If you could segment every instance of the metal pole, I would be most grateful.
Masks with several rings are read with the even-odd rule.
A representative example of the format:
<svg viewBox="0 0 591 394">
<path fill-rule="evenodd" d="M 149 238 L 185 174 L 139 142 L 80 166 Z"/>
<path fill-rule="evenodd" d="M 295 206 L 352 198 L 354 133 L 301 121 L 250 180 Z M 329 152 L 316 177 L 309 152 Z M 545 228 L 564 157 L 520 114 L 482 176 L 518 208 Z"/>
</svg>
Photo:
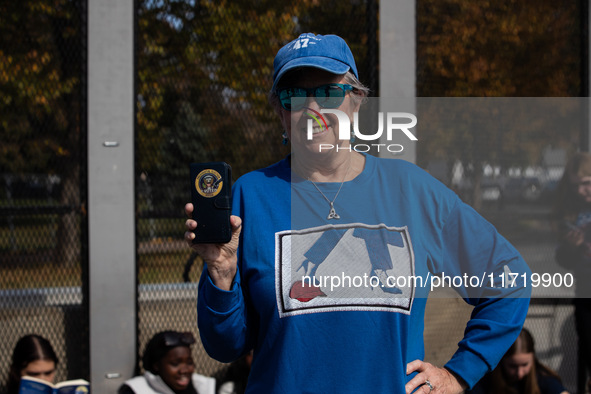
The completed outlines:
<svg viewBox="0 0 591 394">
<path fill-rule="evenodd" d="M 134 180 L 134 0 L 89 0 L 88 5 L 88 200 L 89 256 L 90 354 L 90 375 L 92 391 L 98 393 L 114 393 L 125 380 L 133 375 L 136 358 L 136 262 Z"/>
<path fill-rule="evenodd" d="M 379 51 L 380 67 L 379 88 L 380 96 L 384 102 L 388 99 L 402 99 L 407 103 L 416 96 L 416 1 L 380 1 L 380 42 Z M 405 137 L 401 137 L 401 143 L 404 147 L 404 151 L 400 158 L 416 163 L 416 148 L 414 143 L 409 143 Z M 388 152 L 382 152 L 379 156 L 392 157 Z M 391 111 L 392 107 L 383 109 Z M 392 142 L 380 141 L 388 143 Z"/>
</svg>

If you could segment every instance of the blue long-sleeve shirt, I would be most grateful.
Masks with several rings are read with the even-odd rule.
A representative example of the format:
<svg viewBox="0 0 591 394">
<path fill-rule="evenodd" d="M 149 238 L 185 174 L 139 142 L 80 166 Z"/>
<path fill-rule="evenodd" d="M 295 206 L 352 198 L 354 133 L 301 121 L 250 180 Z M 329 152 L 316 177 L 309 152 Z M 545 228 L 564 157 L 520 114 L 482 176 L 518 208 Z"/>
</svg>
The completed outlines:
<svg viewBox="0 0 591 394">
<path fill-rule="evenodd" d="M 353 180 L 344 183 L 334 206 L 341 219 L 328 221 L 329 204 L 312 183 L 291 174 L 289 157 L 270 167 L 247 174 L 236 182 L 233 193 L 233 213 L 243 219 L 238 261 L 238 272 L 231 291 L 224 291 L 214 286 L 205 269 L 200 282 L 198 304 L 198 324 L 204 348 L 214 358 L 227 363 L 254 348 L 254 359 L 247 389 L 248 393 L 404 392 L 404 385 L 412 378 L 405 373 L 407 363 L 424 357 L 423 331 L 425 303 L 432 286 L 444 283 L 454 288 L 475 309 L 457 351 L 445 366 L 472 386 L 487 372 L 492 370 L 519 333 L 528 309 L 530 289 L 523 286 L 522 274 L 529 275 L 529 269 L 519 254 L 492 226 L 447 188 L 415 165 L 402 161 L 366 156 L 364 171 Z M 318 188 L 331 200 L 336 195 L 341 183 L 317 183 Z M 509 280 L 512 287 L 501 287 L 501 277 Z"/>
</svg>

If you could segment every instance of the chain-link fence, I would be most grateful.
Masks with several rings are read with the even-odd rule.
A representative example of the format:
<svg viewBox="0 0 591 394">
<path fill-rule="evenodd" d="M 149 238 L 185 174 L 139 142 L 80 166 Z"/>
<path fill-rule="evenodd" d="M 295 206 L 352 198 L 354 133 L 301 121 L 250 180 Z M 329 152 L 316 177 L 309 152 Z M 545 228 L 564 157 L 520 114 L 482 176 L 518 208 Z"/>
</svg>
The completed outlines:
<svg viewBox="0 0 591 394">
<path fill-rule="evenodd" d="M 198 280 L 202 267 L 201 260 L 192 255 L 180 237 L 183 232 L 183 206 L 190 198 L 189 162 L 225 161 L 232 166 L 234 179 L 247 172 L 273 163 L 289 153 L 289 147 L 282 145 L 282 129 L 278 118 L 267 102 L 267 95 L 272 83 L 272 61 L 278 49 L 302 32 L 313 31 L 318 34 L 339 34 L 346 38 L 354 51 L 365 83 L 375 86 L 377 71 L 377 16 L 374 2 L 253 2 L 249 1 L 225 2 L 161 2 L 145 1 L 138 5 L 138 144 L 137 167 L 140 306 L 140 349 L 156 331 L 166 328 L 195 330 L 195 290 L 192 285 Z M 210 373 L 220 366 L 201 351 L 197 351 L 196 362 L 200 371 Z M 141 297 L 144 291 L 148 294 L 188 294 L 183 296 L 143 302 Z"/>
<path fill-rule="evenodd" d="M 271 83 L 273 57 L 279 48 L 302 32 L 337 33 L 349 43 L 356 58 L 361 79 L 378 97 L 378 73 L 379 2 L 373 0 L 272 2 L 239 0 L 232 2 L 149 0 L 136 2 L 136 173 L 138 306 L 138 349 L 141 354 L 148 339 L 162 329 L 196 331 L 195 293 L 202 265 L 181 240 L 184 229 L 183 205 L 189 200 L 189 162 L 226 161 L 232 166 L 234 178 L 277 161 L 290 152 L 282 143 L 282 126 L 266 100 Z M 50 338 L 61 360 L 57 378 L 88 376 L 88 309 L 85 294 L 87 269 L 86 240 L 85 0 L 31 0 L 0 3 L 0 136 L 0 278 L 1 298 L 0 382 L 4 382 L 13 345 L 19 337 L 31 331 Z M 416 2 L 417 40 L 417 96 L 445 97 L 512 96 L 577 96 L 586 93 L 586 32 L 582 2 L 500 1 L 483 4 L 458 0 L 422 0 Z M 551 262 L 554 239 L 549 222 L 552 195 L 566 158 L 586 141 L 586 123 L 579 128 L 545 133 L 498 137 L 495 141 L 464 134 L 449 136 L 422 134 L 416 161 L 454 189 L 498 227 L 526 258 Z M 537 300 L 527 323 L 536 337 L 543 358 L 573 386 L 575 353 L 576 341 L 570 306 L 563 301 Z M 460 306 L 428 309 L 425 337 L 429 359 L 443 361 L 451 350 L 437 345 L 442 337 L 457 338 L 463 327 L 448 323 L 461 321 L 467 312 Z M 212 375 L 220 366 L 195 345 L 197 371 Z"/>
<path fill-rule="evenodd" d="M 428 97 L 565 97 L 587 95 L 587 15 L 586 2 L 568 1 L 559 5 L 550 1 L 498 1 L 486 3 L 451 0 L 419 0 L 417 4 L 417 96 Z M 531 118 L 529 126 L 544 122 L 544 126 L 530 134 L 527 126 L 517 129 L 518 117 L 500 112 L 488 119 L 494 127 L 450 128 L 443 131 L 427 127 L 418 146 L 417 162 L 453 189 L 497 227 L 502 234 L 512 242 L 536 272 L 564 272 L 554 261 L 554 249 L 558 237 L 552 230 L 551 216 L 555 190 L 567 159 L 574 152 L 587 149 L 587 110 L 582 110 L 580 119 L 569 126 L 552 126 L 543 113 Z M 534 299 L 526 324 L 535 338 L 538 355 L 543 362 L 559 372 L 571 392 L 583 392 L 577 381 L 577 335 L 574 326 L 570 299 Z M 436 343 L 441 330 L 432 333 L 427 329 L 426 342 Z M 456 125 L 462 125 L 461 116 L 456 119 Z M 448 324 L 455 324 L 453 318 L 447 317 Z"/>
<path fill-rule="evenodd" d="M 59 358 L 56 380 L 88 375 L 88 308 L 84 291 L 87 272 L 85 209 L 86 176 L 85 87 L 85 1 L 50 1 L 0 2 L 0 187 L 0 355 L 0 385 L 5 383 L 13 347 L 20 336 L 36 333 L 50 340 Z"/>
</svg>

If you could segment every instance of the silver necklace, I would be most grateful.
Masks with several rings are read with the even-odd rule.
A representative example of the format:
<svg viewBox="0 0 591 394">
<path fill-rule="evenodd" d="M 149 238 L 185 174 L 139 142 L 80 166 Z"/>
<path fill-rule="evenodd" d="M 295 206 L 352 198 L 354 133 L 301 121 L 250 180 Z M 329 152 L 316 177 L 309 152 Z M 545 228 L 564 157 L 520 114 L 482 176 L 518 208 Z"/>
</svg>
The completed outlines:
<svg viewBox="0 0 591 394">
<path fill-rule="evenodd" d="M 327 198 L 326 196 L 320 189 L 315 182 L 310 179 L 309 177 L 307 178 L 315 187 L 321 194 L 324 198 L 330 205 L 330 209 L 329 213 L 327 217 L 328 220 L 333 219 L 340 219 L 340 215 L 337 214 L 334 207 L 334 203 L 336 200 L 339 194 L 347 176 L 351 166 L 351 160 L 349 160 L 349 165 L 336 194 L 332 201 Z"/>
</svg>

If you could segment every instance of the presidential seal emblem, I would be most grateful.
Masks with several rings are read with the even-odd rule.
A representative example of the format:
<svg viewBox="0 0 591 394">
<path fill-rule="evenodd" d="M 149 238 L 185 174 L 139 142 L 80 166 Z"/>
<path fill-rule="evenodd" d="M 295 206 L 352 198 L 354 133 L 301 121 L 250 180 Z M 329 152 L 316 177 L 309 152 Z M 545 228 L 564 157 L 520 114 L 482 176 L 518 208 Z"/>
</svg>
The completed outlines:
<svg viewBox="0 0 591 394">
<path fill-rule="evenodd" d="M 221 191 L 223 187 L 223 181 L 221 175 L 216 171 L 212 169 L 205 169 L 198 174 L 195 180 L 195 186 L 198 193 L 202 196 L 207 198 L 211 198 L 217 196 Z"/>
</svg>

